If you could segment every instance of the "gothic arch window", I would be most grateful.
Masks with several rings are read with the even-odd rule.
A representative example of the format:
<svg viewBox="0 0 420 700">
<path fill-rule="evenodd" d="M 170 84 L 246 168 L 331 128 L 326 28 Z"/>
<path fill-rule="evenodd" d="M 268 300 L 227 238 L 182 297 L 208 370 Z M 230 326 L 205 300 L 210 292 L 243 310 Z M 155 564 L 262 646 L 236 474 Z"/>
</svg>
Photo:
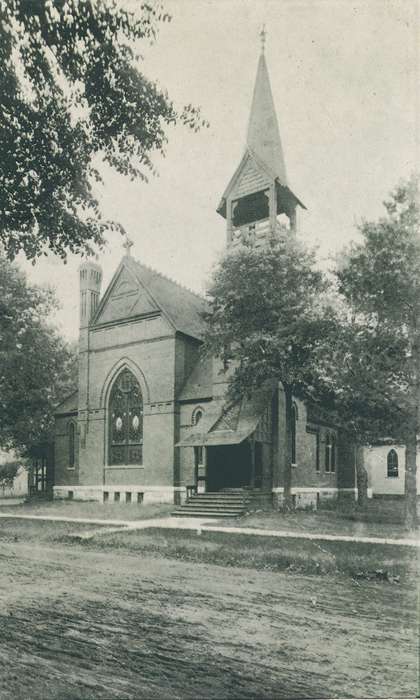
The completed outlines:
<svg viewBox="0 0 420 700">
<path fill-rule="evenodd" d="M 204 413 L 203 409 L 200 407 L 196 407 L 193 412 L 192 415 L 192 425 L 194 425 L 194 426 L 198 424 L 202 418 Z"/>
<path fill-rule="evenodd" d="M 76 426 L 74 422 L 70 421 L 68 425 L 68 448 L 69 452 L 68 469 L 75 469 L 75 455 L 76 433 Z"/>
<path fill-rule="evenodd" d="M 109 450 L 108 461 L 109 465 L 134 464 L 143 464 L 143 400 L 140 385 L 131 370 L 125 369 L 117 376 L 112 388 L 109 401 Z"/>
<path fill-rule="evenodd" d="M 296 465 L 297 461 L 297 457 L 296 432 L 296 425 L 298 418 L 298 410 L 296 404 L 293 403 L 291 413 L 291 460 L 293 465 Z"/>
<path fill-rule="evenodd" d="M 398 456 L 397 452 L 393 449 L 388 452 L 387 459 L 387 477 L 394 478 L 398 477 L 399 473 L 398 472 Z"/>
</svg>

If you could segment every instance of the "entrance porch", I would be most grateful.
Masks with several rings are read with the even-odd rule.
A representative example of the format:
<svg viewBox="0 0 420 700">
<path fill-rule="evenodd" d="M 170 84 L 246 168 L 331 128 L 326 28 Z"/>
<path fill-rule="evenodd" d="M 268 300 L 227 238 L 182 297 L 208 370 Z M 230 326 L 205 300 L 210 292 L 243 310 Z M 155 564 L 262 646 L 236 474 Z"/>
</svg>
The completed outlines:
<svg viewBox="0 0 420 700">
<path fill-rule="evenodd" d="M 237 445 L 218 445 L 206 447 L 205 491 L 218 492 L 227 489 L 245 489 L 261 488 L 262 483 L 262 445 L 249 440 L 245 440 Z"/>
</svg>

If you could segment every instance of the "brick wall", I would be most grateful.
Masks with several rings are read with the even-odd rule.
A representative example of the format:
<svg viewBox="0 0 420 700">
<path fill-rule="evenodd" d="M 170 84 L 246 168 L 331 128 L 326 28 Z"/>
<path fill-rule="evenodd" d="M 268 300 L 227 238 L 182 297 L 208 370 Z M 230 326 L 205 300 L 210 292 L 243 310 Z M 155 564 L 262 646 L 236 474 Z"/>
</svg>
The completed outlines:
<svg viewBox="0 0 420 700">
<path fill-rule="evenodd" d="M 354 496 L 355 481 L 354 462 L 354 450 L 346 435 L 334 426 L 323 423 L 308 422 L 307 406 L 301 401 L 295 399 L 294 403 L 297 409 L 298 418 L 296 422 L 296 463 L 292 467 L 292 480 L 291 484 L 292 492 L 296 498 L 296 505 L 315 505 L 318 499 L 334 497 L 338 494 L 339 490 L 347 491 Z M 274 462 L 273 487 L 275 493 L 282 495 L 286 439 L 285 401 L 284 392 L 280 388 L 279 393 L 279 406 L 277 422 L 278 428 L 278 445 L 276 458 Z M 326 438 L 328 434 L 336 438 L 336 448 L 335 471 L 327 471 L 325 458 L 326 446 Z M 319 468 L 317 470 L 317 448 Z"/>
<path fill-rule="evenodd" d="M 58 485 L 69 484 L 79 484 L 79 456 L 78 443 L 77 420 L 77 413 L 74 413 L 56 417 L 55 428 L 54 457 L 54 483 Z M 75 435 L 75 460 L 73 470 L 70 465 L 69 425 L 71 421 L 76 426 Z"/>
</svg>

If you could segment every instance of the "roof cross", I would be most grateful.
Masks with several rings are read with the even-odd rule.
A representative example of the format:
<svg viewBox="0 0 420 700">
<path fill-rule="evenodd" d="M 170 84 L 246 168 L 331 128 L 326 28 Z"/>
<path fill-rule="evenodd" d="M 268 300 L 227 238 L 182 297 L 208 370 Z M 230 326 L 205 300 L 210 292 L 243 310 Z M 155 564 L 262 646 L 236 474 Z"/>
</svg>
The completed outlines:
<svg viewBox="0 0 420 700">
<path fill-rule="evenodd" d="M 123 246 L 126 250 L 126 255 L 129 256 L 131 255 L 131 248 L 133 245 L 133 241 L 127 236 L 126 235 L 125 240 Z"/>
</svg>

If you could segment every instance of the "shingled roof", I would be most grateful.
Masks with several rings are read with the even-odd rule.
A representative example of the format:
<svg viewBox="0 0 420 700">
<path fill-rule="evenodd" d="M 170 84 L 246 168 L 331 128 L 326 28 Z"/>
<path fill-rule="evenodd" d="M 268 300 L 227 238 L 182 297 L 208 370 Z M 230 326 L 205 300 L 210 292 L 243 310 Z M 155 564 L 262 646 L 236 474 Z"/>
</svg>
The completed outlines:
<svg viewBox="0 0 420 700">
<path fill-rule="evenodd" d="M 139 262 L 129 255 L 124 255 L 99 305 L 92 322 L 93 327 L 100 320 L 111 293 L 124 268 L 128 270 L 146 292 L 149 297 L 162 312 L 174 328 L 176 330 L 197 339 L 202 340 L 205 326 L 202 315 L 207 305 L 204 298 L 157 271 Z M 122 312 L 121 319 L 126 318 Z"/>
<path fill-rule="evenodd" d="M 206 302 L 204 298 L 155 270 L 135 260 L 129 256 L 125 256 L 124 261 L 135 270 L 137 277 L 141 283 L 149 292 L 158 304 L 166 313 L 176 329 L 181 332 L 199 339 L 203 338 L 205 325 L 201 315 L 206 309 Z"/>
<path fill-rule="evenodd" d="M 210 357 L 202 357 L 197 362 L 185 383 L 178 398 L 181 401 L 195 401 L 205 399 L 212 398 L 213 394 L 213 359 Z"/>
<path fill-rule="evenodd" d="M 78 412 L 78 390 L 76 390 L 68 396 L 60 403 L 56 406 L 55 413 L 56 415 L 74 413 Z"/>
</svg>

